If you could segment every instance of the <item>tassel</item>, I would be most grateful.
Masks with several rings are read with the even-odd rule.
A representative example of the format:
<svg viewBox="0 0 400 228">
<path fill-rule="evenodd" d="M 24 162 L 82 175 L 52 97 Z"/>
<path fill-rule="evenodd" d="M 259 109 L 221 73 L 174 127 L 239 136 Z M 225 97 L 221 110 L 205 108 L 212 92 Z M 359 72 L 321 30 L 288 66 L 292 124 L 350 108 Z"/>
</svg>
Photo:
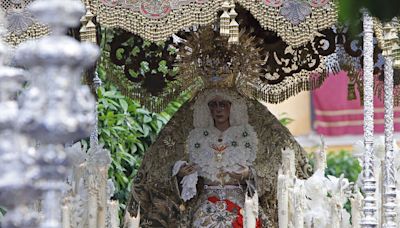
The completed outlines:
<svg viewBox="0 0 400 228">
<path fill-rule="evenodd" d="M 393 68 L 400 69 L 400 47 L 398 43 L 397 44 L 398 40 L 393 46 L 392 48 L 393 62 Z"/>
<path fill-rule="evenodd" d="M 79 33 L 80 31 L 80 37 L 81 41 L 87 40 L 86 39 L 87 30 L 86 28 L 87 22 L 88 22 L 86 18 L 86 15 L 83 15 L 81 19 L 80 18 L 81 26 Z"/>
<path fill-rule="evenodd" d="M 393 67 L 397 69 L 400 69 L 400 48 L 399 44 L 400 46 L 399 39 L 397 45 L 393 50 L 394 54 L 394 56 Z M 398 17 L 396 23 L 397 33 L 400 37 L 400 22 Z"/>
<path fill-rule="evenodd" d="M 394 43 L 396 43 L 397 36 L 396 31 L 392 31 L 395 29 L 391 26 L 391 23 L 385 23 L 383 27 L 384 39 L 384 44 L 382 48 L 383 50 L 382 54 L 385 56 L 392 56 L 392 48 Z"/>
<path fill-rule="evenodd" d="M 235 12 L 235 7 L 234 3 L 230 6 L 232 7 L 229 13 L 229 16 L 231 21 L 229 25 L 229 38 L 228 43 L 231 44 L 238 44 L 239 42 L 239 25 L 235 19 L 237 16 L 238 15 L 236 11 Z"/>
<path fill-rule="evenodd" d="M 93 15 L 89 10 L 87 14 L 88 16 L 89 14 L 90 19 L 87 24 L 86 27 L 87 33 L 86 37 L 86 41 L 93 43 L 97 43 L 96 31 L 96 27 L 94 23 L 92 21 Z"/>
<path fill-rule="evenodd" d="M 348 85 L 348 89 L 347 100 L 354 100 L 356 99 L 355 86 L 354 82 L 350 82 Z"/>
<path fill-rule="evenodd" d="M 80 33 L 81 41 L 85 41 L 93 43 L 97 43 L 96 31 L 96 27 L 92 20 L 94 17 L 93 13 L 90 10 L 90 5 L 88 1 L 85 2 L 86 8 L 86 13 L 81 19 L 82 26 L 80 30 Z"/>
<path fill-rule="evenodd" d="M 388 22 L 384 24 L 383 29 L 383 41 L 384 39 L 382 50 L 383 48 L 383 52 L 382 54 L 387 57 L 392 57 L 394 61 L 393 62 L 393 67 L 395 68 L 399 68 L 400 66 L 400 51 L 398 29 L 398 23 L 397 19 L 395 19 L 391 21 L 393 22 Z"/>
<path fill-rule="evenodd" d="M 229 16 L 231 20 L 231 22 L 229 25 L 229 38 L 228 43 L 233 44 L 238 44 L 239 42 L 239 24 L 235 19 L 238 14 L 237 14 L 235 10 L 235 6 L 233 6 L 233 7 L 229 13 Z"/>
<path fill-rule="evenodd" d="M 221 36 L 229 36 L 230 24 L 230 17 L 228 11 L 228 10 L 230 7 L 229 3 L 226 1 L 225 1 L 222 6 L 223 12 L 221 16 L 220 17 L 220 32 Z"/>
</svg>

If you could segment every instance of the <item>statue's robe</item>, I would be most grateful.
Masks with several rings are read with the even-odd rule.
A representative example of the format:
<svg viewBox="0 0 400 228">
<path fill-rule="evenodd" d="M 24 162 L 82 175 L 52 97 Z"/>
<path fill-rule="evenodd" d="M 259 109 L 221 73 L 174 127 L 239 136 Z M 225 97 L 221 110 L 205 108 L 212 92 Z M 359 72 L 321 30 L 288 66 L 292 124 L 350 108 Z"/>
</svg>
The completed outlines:
<svg viewBox="0 0 400 228">
<path fill-rule="evenodd" d="M 136 216 L 138 205 L 141 209 L 141 227 L 190 227 L 191 218 L 196 202 L 196 197 L 184 203 L 179 194 L 179 186 L 176 178 L 172 176 L 172 167 L 177 160 L 188 160 L 188 152 L 186 144 L 186 140 L 189 133 L 193 128 L 193 112 L 195 100 L 193 100 L 183 105 L 179 110 L 162 130 L 157 139 L 145 154 L 137 175 L 133 181 L 131 194 L 126 209 L 132 215 Z M 281 165 L 281 148 L 291 148 L 296 154 L 296 175 L 300 178 L 307 178 L 311 172 L 311 168 L 308 164 L 305 152 L 291 134 L 267 108 L 257 101 L 246 99 L 249 119 L 249 124 L 253 126 L 257 134 L 259 143 L 257 157 L 255 161 L 256 178 L 260 209 L 268 218 L 270 227 L 278 227 L 277 188 L 277 180 L 278 170 Z M 198 194 L 202 189 L 202 184 L 198 182 Z"/>
</svg>

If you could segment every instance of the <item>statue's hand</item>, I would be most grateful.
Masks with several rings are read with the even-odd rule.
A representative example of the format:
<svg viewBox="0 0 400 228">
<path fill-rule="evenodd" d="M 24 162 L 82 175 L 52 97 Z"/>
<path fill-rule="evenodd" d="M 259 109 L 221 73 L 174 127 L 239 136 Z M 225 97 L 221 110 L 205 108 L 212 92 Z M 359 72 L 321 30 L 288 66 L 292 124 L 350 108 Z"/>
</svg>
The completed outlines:
<svg viewBox="0 0 400 228">
<path fill-rule="evenodd" d="M 195 172 L 196 170 L 197 172 L 197 165 L 193 164 L 187 164 L 189 165 L 185 165 L 181 167 L 178 173 L 178 174 L 179 177 L 183 177 L 191 174 Z"/>
<path fill-rule="evenodd" d="M 233 179 L 241 181 L 248 178 L 250 173 L 249 168 L 248 166 L 242 166 L 242 169 L 241 169 L 236 172 L 231 172 L 227 174 Z"/>
</svg>

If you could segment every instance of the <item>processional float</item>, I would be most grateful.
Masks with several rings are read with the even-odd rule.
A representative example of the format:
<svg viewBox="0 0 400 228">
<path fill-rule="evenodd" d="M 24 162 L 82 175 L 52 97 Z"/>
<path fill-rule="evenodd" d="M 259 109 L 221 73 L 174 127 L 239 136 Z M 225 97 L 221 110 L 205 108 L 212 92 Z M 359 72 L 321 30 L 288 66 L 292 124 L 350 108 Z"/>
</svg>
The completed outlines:
<svg viewBox="0 0 400 228">
<path fill-rule="evenodd" d="M 378 220 L 386 227 L 395 227 L 397 222 L 393 137 L 393 103 L 399 104 L 399 88 L 393 86 L 393 77 L 400 66 L 399 43 L 399 21 L 395 19 L 388 23 L 381 23 L 363 11 L 363 45 L 351 38 L 342 26 L 337 25 L 338 4 L 334 1 L 324 0 L 299 1 L 295 0 L 241 0 L 231 1 L 191 0 L 187 1 L 175 0 L 152 1 L 138 0 L 85 0 L 86 14 L 81 19 L 80 40 L 96 43 L 99 26 L 106 28 L 118 28 L 135 34 L 138 40 L 173 42 L 170 38 L 184 29 L 189 30 L 193 27 L 211 24 L 219 20 L 218 26 L 221 36 L 229 37 L 229 45 L 240 45 L 240 29 L 246 28 L 245 14 L 258 23 L 257 29 L 249 32 L 263 42 L 258 47 L 263 50 L 260 76 L 251 78 L 244 75 L 240 88 L 246 96 L 266 102 L 278 103 L 302 91 L 317 88 L 330 73 L 344 69 L 348 70 L 350 79 L 349 93 L 357 86 L 364 99 L 364 123 L 363 190 L 364 195 L 360 226 L 365 227 L 378 227 Z M 94 106 L 86 91 L 77 84 L 79 79 L 63 84 L 66 72 L 77 75 L 83 67 L 89 67 L 96 58 L 96 51 L 91 47 L 79 49 L 77 44 L 61 35 L 67 27 L 74 27 L 76 21 L 84 12 L 82 6 L 76 1 L 63 2 L 54 0 L 5 0 L 0 4 L 8 21 L 4 40 L 11 45 L 23 44 L 17 48 L 15 59 L 16 63 L 26 68 L 30 75 L 39 75 L 28 79 L 24 79 L 25 73 L 19 70 L 2 67 L 2 85 L 13 84 L 4 87 L 5 95 L 1 99 L 1 104 L 9 114 L 2 121 L 2 134 L 7 134 L 16 142 L 24 142 L 29 139 L 36 139 L 42 144 L 34 150 L 30 143 L 21 143 L 17 153 L 11 154 L 10 142 L 1 141 L 1 160 L 11 165 L 4 168 L 1 178 L 1 202 L 11 210 L 4 220 L 6 227 L 22 227 L 25 223 L 39 222 L 38 215 L 26 216 L 17 223 L 21 213 L 27 210 L 24 206 L 29 200 L 23 197 L 18 201 L 6 203 L 5 198 L 28 192 L 34 198 L 42 193 L 45 197 L 43 227 L 58 227 L 60 211 L 56 210 L 67 164 L 64 151 L 60 145 L 87 136 L 88 127 L 95 118 Z M 201 90 L 201 86 L 195 83 L 196 77 L 181 79 L 179 75 L 160 74 L 156 72 L 140 73 L 138 77 L 130 77 L 129 72 L 142 63 L 121 58 L 113 62 L 125 75 L 132 88 L 119 87 L 130 97 L 139 98 L 144 105 L 151 110 L 159 111 L 185 90 Z M 107 202 L 105 169 L 109 164 L 109 157 L 97 141 L 97 130 L 92 131 L 90 151 L 85 155 L 79 145 L 69 151 L 75 155 L 76 172 L 84 162 L 84 178 L 93 178 L 92 182 L 100 181 L 103 189 L 84 188 L 93 199 L 89 201 L 92 220 L 85 221 L 84 225 L 106 227 L 106 219 L 114 227 L 117 222 L 107 219 L 107 208 L 115 208 L 115 202 Z M 375 194 L 377 186 L 374 167 L 373 134 L 373 108 L 374 82 L 384 91 L 385 115 L 385 153 L 383 187 L 382 196 Z M 14 98 L 24 80 L 29 80 L 32 85 L 23 93 L 20 110 Z M 14 175 L 12 166 L 32 172 L 23 172 L 23 181 L 16 183 L 7 182 Z M 124 46 L 116 40 L 108 57 Z M 37 93 L 48 88 L 55 88 L 40 99 Z M 384 66 L 374 63 L 374 57 L 384 58 Z M 384 73 L 384 80 L 377 80 L 374 70 Z M 376 200 L 384 198 L 383 209 L 377 207 Z M 72 100 L 72 93 L 78 94 L 82 100 Z M 47 77 L 59 73 L 54 83 Z M 70 212 L 66 206 L 62 214 L 67 218 Z M 39 184 L 33 187 L 30 180 L 36 178 Z M 64 219 L 64 227 L 75 226 Z M 37 43 L 24 42 L 31 39 L 39 39 Z M 94 85 L 100 84 L 98 77 L 94 77 Z M 75 49 L 72 55 L 66 47 Z M 275 42 L 266 42 L 271 36 Z M 161 85 L 154 91 L 154 84 Z M 20 118 L 12 119 L 17 113 Z M 88 156 L 84 160 L 78 156 Z M 44 180 L 52 177 L 51 182 Z"/>
</svg>

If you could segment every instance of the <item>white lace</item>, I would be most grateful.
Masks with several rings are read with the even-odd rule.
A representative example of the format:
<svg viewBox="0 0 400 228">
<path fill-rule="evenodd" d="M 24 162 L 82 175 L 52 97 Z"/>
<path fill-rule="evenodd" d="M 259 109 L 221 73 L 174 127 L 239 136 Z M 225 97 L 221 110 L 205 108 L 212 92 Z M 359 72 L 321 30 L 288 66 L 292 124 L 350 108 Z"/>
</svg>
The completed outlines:
<svg viewBox="0 0 400 228">
<path fill-rule="evenodd" d="M 181 182 L 182 187 L 181 198 L 186 201 L 192 198 L 196 195 L 196 185 L 198 180 L 198 176 L 201 176 L 212 181 L 223 183 L 229 181 L 229 177 L 225 175 L 225 180 L 218 178 L 218 173 L 237 172 L 245 166 L 250 167 L 254 161 L 256 157 L 258 141 L 257 135 L 252 126 L 248 124 L 248 116 L 246 103 L 243 98 L 236 93 L 229 90 L 216 90 L 212 89 L 203 92 L 196 101 L 194 106 L 193 123 L 195 128 L 190 133 L 188 139 L 188 145 L 190 158 L 190 162 L 197 164 L 200 167 L 198 171 L 183 178 Z M 230 118 L 229 119 L 231 127 L 224 132 L 221 132 L 214 127 L 214 122 L 208 107 L 208 102 L 217 96 L 221 97 L 231 102 Z M 177 161 L 173 168 L 173 177 L 177 174 L 182 166 L 188 163 L 185 161 Z M 215 148 L 218 147 L 227 147 L 219 153 Z M 219 143 L 218 139 L 222 139 Z"/>
<path fill-rule="evenodd" d="M 243 166 L 251 166 L 256 157 L 258 141 L 256 133 L 251 125 L 246 124 L 241 126 L 235 126 L 228 128 L 224 133 L 215 128 L 197 128 L 192 130 L 188 138 L 188 142 L 190 162 L 197 164 L 199 167 L 199 175 L 212 181 L 222 182 L 218 175 L 220 173 L 233 172 L 237 172 L 243 168 Z M 218 147 L 226 147 L 222 153 L 218 153 L 214 148 Z"/>
</svg>

